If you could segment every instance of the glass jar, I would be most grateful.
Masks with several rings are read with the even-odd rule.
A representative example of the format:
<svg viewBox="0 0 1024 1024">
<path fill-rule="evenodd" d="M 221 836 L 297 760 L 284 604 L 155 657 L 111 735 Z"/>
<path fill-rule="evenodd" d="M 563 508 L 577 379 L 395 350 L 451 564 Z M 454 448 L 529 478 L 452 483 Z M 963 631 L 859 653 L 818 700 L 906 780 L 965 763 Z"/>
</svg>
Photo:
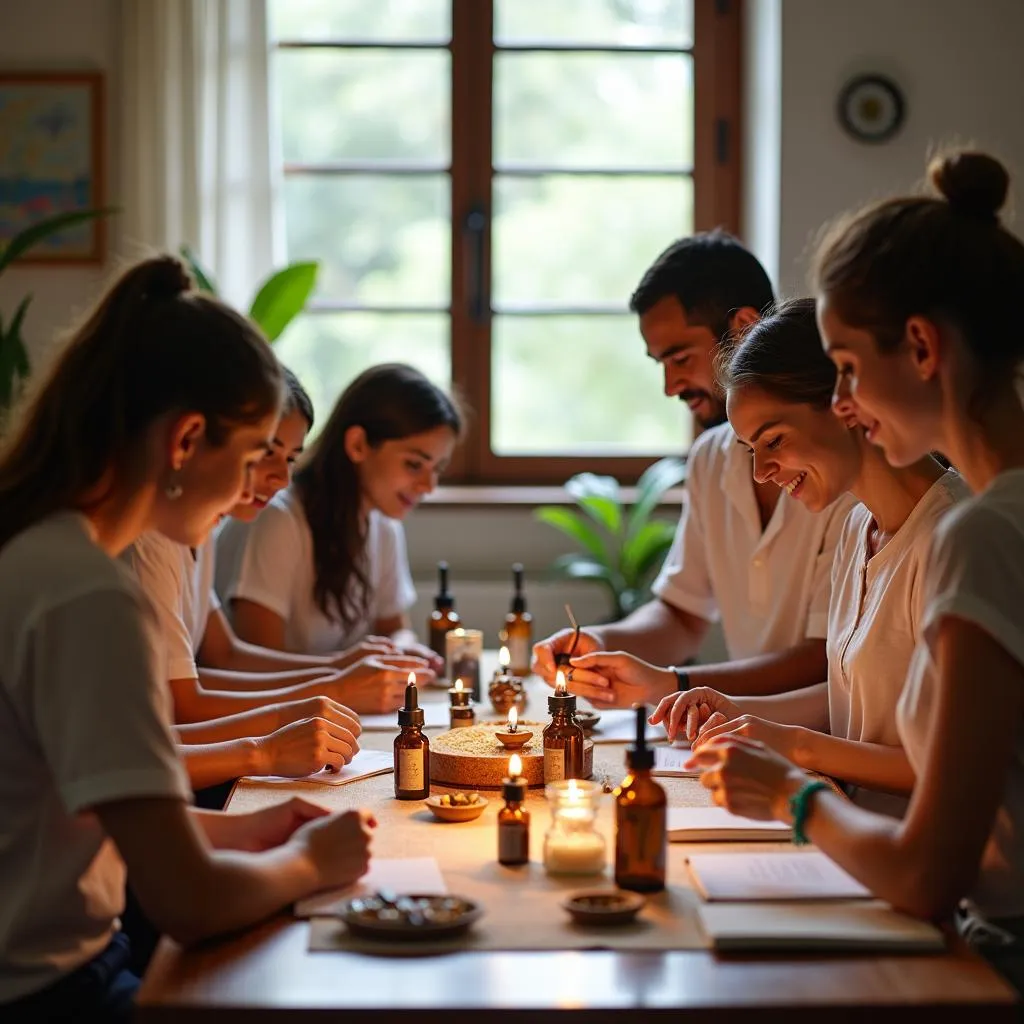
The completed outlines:
<svg viewBox="0 0 1024 1024">
<path fill-rule="evenodd" d="M 543 852 L 544 866 L 549 875 L 593 875 L 603 873 L 606 865 L 606 847 L 604 839 L 595 827 L 598 804 L 603 794 L 601 786 L 595 782 L 573 779 L 549 783 L 544 790 L 552 815 L 549 828 L 545 835 Z"/>
</svg>

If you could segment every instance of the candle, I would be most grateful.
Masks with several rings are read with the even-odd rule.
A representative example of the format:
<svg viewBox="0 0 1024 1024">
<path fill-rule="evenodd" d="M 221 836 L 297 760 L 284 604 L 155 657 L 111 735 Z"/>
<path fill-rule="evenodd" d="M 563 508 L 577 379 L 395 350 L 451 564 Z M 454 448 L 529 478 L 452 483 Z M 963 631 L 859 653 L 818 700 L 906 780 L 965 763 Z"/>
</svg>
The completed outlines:
<svg viewBox="0 0 1024 1024">
<path fill-rule="evenodd" d="M 470 703 L 471 691 L 464 687 L 462 679 L 460 678 L 455 680 L 455 685 L 448 690 L 450 698 L 450 704 L 452 708 L 463 707 L 468 707 Z"/>
<path fill-rule="evenodd" d="M 562 670 L 556 671 L 555 694 L 563 697 L 567 695 L 567 688 L 565 676 Z"/>
<path fill-rule="evenodd" d="M 545 837 L 544 852 L 544 863 L 548 874 L 596 874 L 604 871 L 606 858 L 604 838 L 595 830 L 594 824 L 600 788 L 597 784 L 570 779 L 548 785 L 546 792 L 552 811 L 552 824 Z"/>
<path fill-rule="evenodd" d="M 507 675 L 508 669 L 511 660 L 509 650 L 507 646 L 500 646 L 498 655 L 499 667 L 496 671 L 496 675 Z"/>
<path fill-rule="evenodd" d="M 588 832 L 552 836 L 546 840 L 544 854 L 545 869 L 551 874 L 596 874 L 602 872 L 605 866 L 605 846 L 602 837 L 598 833 Z"/>
<path fill-rule="evenodd" d="M 518 714 L 517 710 L 514 706 L 509 709 L 507 720 L 507 730 L 511 733 L 516 733 L 518 726 Z"/>
<path fill-rule="evenodd" d="M 522 761 L 519 754 L 513 754 L 510 758 L 508 768 L 509 777 L 507 781 L 511 782 L 520 778 L 522 774 Z"/>
</svg>

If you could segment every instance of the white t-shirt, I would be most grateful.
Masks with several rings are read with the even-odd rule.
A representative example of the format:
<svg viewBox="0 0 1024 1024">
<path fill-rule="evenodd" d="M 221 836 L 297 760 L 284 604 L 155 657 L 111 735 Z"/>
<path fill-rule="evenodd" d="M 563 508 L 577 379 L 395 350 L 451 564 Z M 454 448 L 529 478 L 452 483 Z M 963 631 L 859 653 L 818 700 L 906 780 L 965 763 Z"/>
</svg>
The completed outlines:
<svg viewBox="0 0 1024 1024">
<path fill-rule="evenodd" d="M 370 585 L 369 605 L 358 622 L 347 630 L 320 610 L 314 598 L 314 573 L 312 536 L 299 498 L 290 489 L 279 492 L 253 523 L 227 522 L 218 535 L 218 549 L 224 552 L 225 565 L 238 564 L 237 576 L 222 581 L 218 574 L 220 597 L 228 608 L 232 599 L 247 599 L 266 607 L 286 621 L 285 644 L 288 651 L 317 654 L 328 653 L 352 645 L 370 633 L 375 621 L 403 614 L 415 601 L 416 595 L 409 571 L 404 534 L 401 524 L 373 510 L 370 514 L 366 546 L 367 572 Z M 238 559 L 235 544 L 244 544 L 243 555 Z"/>
<path fill-rule="evenodd" d="M 687 497 L 672 546 L 652 591 L 667 603 L 709 621 L 721 620 L 728 655 L 732 660 L 782 651 L 810 638 L 826 637 L 833 554 L 846 514 L 855 502 L 846 494 L 819 514 L 810 513 L 800 502 L 782 493 L 767 527 L 763 529 L 753 483 L 750 457 L 727 423 L 700 434 L 688 458 Z"/>
<path fill-rule="evenodd" d="M 83 516 L 70 512 L 57 514 L 18 535 L 0 550 L 0 887 L 0 1004 L 44 988 L 98 954 L 109 942 L 124 901 L 125 869 L 121 857 L 90 808 L 122 799 L 153 796 L 190 800 L 190 788 L 176 756 L 169 725 L 169 701 L 152 612 L 129 572 L 95 545 Z"/>
<path fill-rule="evenodd" d="M 868 558 L 872 514 L 863 504 L 857 504 L 849 514 L 834 559 L 827 641 L 830 734 L 844 739 L 896 747 L 901 745 L 896 723 L 896 708 L 920 632 L 924 575 L 932 537 L 939 519 L 957 502 L 969 497 L 969 489 L 956 472 L 949 471 L 936 481 L 917 504 L 906 521 L 879 552 Z M 852 797 L 862 806 L 901 818 L 906 808 L 907 798 L 857 787 Z"/>
<path fill-rule="evenodd" d="M 220 608 L 220 602 L 214 590 L 214 580 L 216 561 L 216 535 L 212 535 L 207 541 L 195 550 L 191 577 L 192 585 L 190 631 L 194 649 L 197 653 L 201 646 L 211 612 Z"/>
<path fill-rule="evenodd" d="M 939 685 L 935 660 L 938 628 L 943 618 L 952 615 L 968 621 L 983 629 L 1015 660 L 1024 666 L 1024 469 L 1001 473 L 985 492 L 958 505 L 937 527 L 925 579 L 923 637 L 915 652 L 896 714 L 899 732 L 912 765 L 920 777 L 931 731 L 935 697 Z M 989 919 L 1024 916 L 1024 722 L 1018 724 L 1016 746 L 1003 791 L 1003 796 L 969 901 L 979 914 Z M 985 679 L 979 678 L 970 683 L 977 689 L 977 700 L 984 700 Z"/>
</svg>

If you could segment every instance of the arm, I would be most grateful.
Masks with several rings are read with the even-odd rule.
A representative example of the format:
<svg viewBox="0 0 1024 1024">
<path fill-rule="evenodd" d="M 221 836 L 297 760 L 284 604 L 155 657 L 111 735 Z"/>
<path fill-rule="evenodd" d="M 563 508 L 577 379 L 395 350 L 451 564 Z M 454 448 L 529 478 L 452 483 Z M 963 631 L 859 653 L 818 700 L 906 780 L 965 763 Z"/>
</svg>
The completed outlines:
<svg viewBox="0 0 1024 1024">
<path fill-rule="evenodd" d="M 696 665 L 689 669 L 691 685 L 712 687 L 724 693 L 739 696 L 760 696 L 780 693 L 814 685 L 826 678 L 828 670 L 825 639 L 808 638 L 792 648 L 769 654 L 764 654 L 741 660 L 708 665 Z"/>
<path fill-rule="evenodd" d="M 888 746 L 845 739 L 806 729 L 797 729 L 792 760 L 801 768 L 830 776 L 866 788 L 908 796 L 914 789 L 915 775 L 905 752 L 901 746 Z"/>
<path fill-rule="evenodd" d="M 664 665 L 681 665 L 695 657 L 709 626 L 709 621 L 659 599 L 655 599 L 640 607 L 620 622 L 598 627 L 588 627 L 588 632 L 595 637 L 600 650 L 627 650 L 645 660 Z"/>
<path fill-rule="evenodd" d="M 285 690 L 298 685 L 332 677 L 337 674 L 335 670 L 325 666 L 293 669 L 288 671 L 238 671 L 200 667 L 198 671 L 202 687 L 208 691 L 216 690 L 229 692 L 236 691 L 255 693 L 266 690 Z"/>
<path fill-rule="evenodd" d="M 212 850 L 202 827 L 181 801 L 161 798 L 136 798 L 98 805 L 94 809 L 124 859 L 141 905 L 158 929 L 186 944 L 257 922 L 299 898 L 323 888 L 349 883 L 364 874 L 368 865 L 369 831 L 372 821 L 355 813 L 317 818 L 298 828 L 284 844 L 263 853 Z"/>
<path fill-rule="evenodd" d="M 236 636 L 222 609 L 214 608 L 211 612 L 198 654 L 200 666 L 236 672 L 257 673 L 272 673 L 308 669 L 336 667 L 334 657 L 291 653 L 282 650 L 262 647 L 245 641 Z"/>
<path fill-rule="evenodd" d="M 246 712 L 258 710 L 283 701 L 296 701 L 319 697 L 330 697 L 336 700 L 345 679 L 341 673 L 333 673 L 328 676 L 322 676 L 316 681 L 291 686 L 262 690 L 256 692 L 207 690 L 194 678 L 176 679 L 169 681 L 174 704 L 175 722 L 179 725 L 189 725 Z"/>
<path fill-rule="evenodd" d="M 235 630 L 239 638 L 250 644 L 278 651 L 285 651 L 285 619 L 265 606 L 249 599 L 235 598 L 232 605 Z"/>
</svg>

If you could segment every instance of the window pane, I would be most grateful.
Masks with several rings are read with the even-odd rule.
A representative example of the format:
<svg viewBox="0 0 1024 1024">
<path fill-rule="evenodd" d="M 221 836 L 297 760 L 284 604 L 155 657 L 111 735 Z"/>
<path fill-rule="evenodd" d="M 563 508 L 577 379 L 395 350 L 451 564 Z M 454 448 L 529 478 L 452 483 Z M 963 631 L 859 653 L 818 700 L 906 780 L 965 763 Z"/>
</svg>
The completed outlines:
<svg viewBox="0 0 1024 1024">
<path fill-rule="evenodd" d="M 693 165 L 693 102 L 692 59 L 684 55 L 536 53 L 496 55 L 494 93 L 494 147 L 496 168 L 523 162 L 558 168 L 587 167 L 612 168 L 626 166 L 647 169 L 677 169 Z"/>
<path fill-rule="evenodd" d="M 349 159 L 382 159 L 429 160 L 447 165 L 450 151 L 450 60 L 448 51 L 326 50 L 279 50 L 276 61 L 283 155 L 287 162 L 312 163 Z"/>
<path fill-rule="evenodd" d="M 692 0 L 495 0 L 495 39 L 500 44 L 536 42 L 637 46 L 692 46 L 693 30 Z"/>
<path fill-rule="evenodd" d="M 289 259 L 320 259 L 322 263 L 316 297 L 369 304 L 400 305 L 426 304 L 446 308 L 450 303 L 450 192 L 448 175 L 290 175 L 284 184 Z"/>
<path fill-rule="evenodd" d="M 685 177 L 663 178 L 596 178 L 555 175 L 536 178 L 496 177 L 494 186 L 493 269 L 492 290 L 496 309 L 513 303 L 556 302 L 570 305 L 621 304 L 623 309 L 645 270 L 668 244 L 678 237 L 692 232 L 692 179 Z"/>
<path fill-rule="evenodd" d="M 324 314 L 310 313 L 296 319 L 274 347 L 281 361 L 297 374 L 314 402 L 317 430 L 325 422 L 338 395 L 357 374 L 371 365 L 387 362 L 404 362 L 413 365 L 445 390 L 450 389 L 449 318 L 445 315 L 368 314 L 364 313 Z"/>
<path fill-rule="evenodd" d="M 501 455 L 614 455 L 679 454 L 689 446 L 691 430 L 683 403 L 663 397 L 661 369 L 647 357 L 633 316 L 521 316 L 495 317 L 492 371 L 492 450 Z"/>
<path fill-rule="evenodd" d="M 451 29 L 450 0 L 269 0 L 269 21 L 271 37 L 275 39 L 297 40 L 400 41 L 448 42 Z"/>
</svg>

